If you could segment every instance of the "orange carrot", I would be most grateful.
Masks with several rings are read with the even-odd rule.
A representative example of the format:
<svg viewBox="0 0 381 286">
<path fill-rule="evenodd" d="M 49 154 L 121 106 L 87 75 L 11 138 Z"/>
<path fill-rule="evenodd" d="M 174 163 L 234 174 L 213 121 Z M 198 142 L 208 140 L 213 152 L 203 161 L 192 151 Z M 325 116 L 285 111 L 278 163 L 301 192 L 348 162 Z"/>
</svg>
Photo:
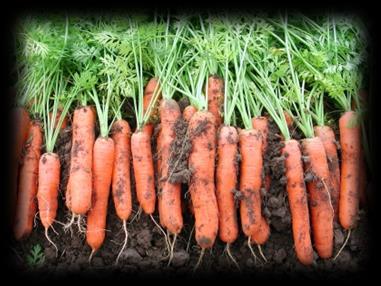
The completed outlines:
<svg viewBox="0 0 381 286">
<path fill-rule="evenodd" d="M 213 114 L 205 111 L 197 111 L 190 120 L 188 128 L 192 145 L 192 149 L 189 156 L 189 168 L 192 172 L 189 188 L 190 193 L 195 215 L 195 224 L 196 240 L 199 246 L 203 249 L 210 248 L 213 246 L 218 230 L 218 210 L 217 201 L 215 193 L 214 175 L 215 161 L 215 144 L 216 140 L 215 121 Z"/>
<path fill-rule="evenodd" d="M 251 242 L 256 244 L 259 245 L 266 243 L 270 235 L 270 228 L 268 223 L 264 217 L 262 216 L 257 230 L 251 235 Z"/>
<path fill-rule="evenodd" d="M 267 151 L 268 141 L 268 137 L 269 127 L 268 118 L 264 116 L 257 116 L 259 117 L 252 118 L 252 122 L 253 128 L 257 130 L 261 133 L 262 139 L 262 153 L 263 159 L 265 156 Z M 271 184 L 271 179 L 270 174 L 265 172 L 264 186 L 267 193 L 267 190 L 268 192 Z"/>
<path fill-rule="evenodd" d="M 28 139 L 26 145 L 24 146 L 25 152 L 22 162 L 20 173 L 16 211 L 14 230 L 15 239 L 19 240 L 26 237 L 32 232 L 34 217 L 35 216 L 37 207 L 35 199 L 37 194 L 38 184 L 38 170 L 41 153 L 42 139 L 42 132 L 40 123 L 37 121 L 33 121 L 29 130 Z"/>
<path fill-rule="evenodd" d="M 131 133 L 129 125 L 127 121 L 121 119 L 113 122 L 112 133 L 112 138 L 115 144 L 115 157 L 113 169 L 112 184 L 112 191 L 116 212 L 119 218 L 124 221 L 128 219 L 131 213 L 132 209 L 131 187 L 130 172 L 130 141 Z"/>
<path fill-rule="evenodd" d="M 186 122 L 189 122 L 191 118 L 194 114 L 195 112 L 196 114 L 197 110 L 194 106 L 190 105 L 188 105 L 188 107 L 187 105 L 183 111 L 183 117 Z"/>
<path fill-rule="evenodd" d="M 91 207 L 92 186 L 92 169 L 93 151 L 95 136 L 95 113 L 92 107 L 88 106 L 83 106 L 78 108 L 74 111 L 73 122 L 73 131 L 72 140 L 71 159 L 69 177 L 67 189 L 67 206 L 71 206 L 70 210 L 76 214 L 84 215 Z"/>
<path fill-rule="evenodd" d="M 309 159 L 305 161 L 305 173 L 311 172 L 313 179 L 307 183 L 307 189 L 309 193 L 309 202 L 311 214 L 312 233 L 316 250 L 321 258 L 328 258 L 332 256 L 333 246 L 333 219 L 334 215 L 330 197 L 331 187 L 327 158 L 323 144 L 318 136 L 312 138 L 302 139 L 302 150 L 304 155 Z"/>
<path fill-rule="evenodd" d="M 215 121 L 216 131 L 220 125 L 221 125 L 222 121 L 221 109 L 223 104 L 224 98 L 224 83 L 223 79 L 215 75 L 208 77 L 208 89 L 207 93 L 208 97 L 208 111 L 212 113 L 215 117 Z"/>
<path fill-rule="evenodd" d="M 287 140 L 281 154 L 285 157 L 285 163 L 287 183 L 287 190 L 290 209 L 291 213 L 293 236 L 296 254 L 299 260 L 302 264 L 309 265 L 313 263 L 313 252 L 310 234 L 310 224 L 306 188 L 303 176 L 303 167 L 301 159 L 301 154 L 298 142 L 295 140 Z"/>
<path fill-rule="evenodd" d="M 170 148 L 172 143 L 176 138 L 176 134 L 174 130 L 174 126 L 176 122 L 181 116 L 181 111 L 176 101 L 172 99 L 162 99 L 160 106 L 161 129 L 160 132 L 160 151 L 161 160 L 159 172 L 159 189 L 160 197 L 159 202 L 160 220 L 169 231 L 174 234 L 178 234 L 181 230 L 183 225 L 183 221 L 181 209 L 181 183 L 171 183 L 169 180 L 171 175 L 169 169 L 169 161 L 171 154 Z"/>
<path fill-rule="evenodd" d="M 356 112 L 352 111 L 348 111 L 343 114 L 339 120 L 340 138 L 340 142 L 342 154 L 341 171 L 341 179 L 339 201 L 339 220 L 344 229 L 353 229 L 356 225 L 358 216 L 359 200 L 359 177 L 360 169 L 359 171 L 360 135 L 360 129 Z"/>
<path fill-rule="evenodd" d="M 112 138 L 98 137 L 95 142 L 93 150 L 93 183 L 92 206 L 88 213 L 87 220 L 86 240 L 88 245 L 91 247 L 93 253 L 100 248 L 103 243 L 105 237 L 106 221 L 109 196 L 113 170 L 115 150 L 114 142 Z"/>
<path fill-rule="evenodd" d="M 238 134 L 236 128 L 224 125 L 220 128 L 218 138 L 218 160 L 216 170 L 216 190 L 219 213 L 219 238 L 226 243 L 232 243 L 237 239 L 238 233 L 238 229 L 237 216 L 234 199 L 234 192 L 237 186 L 237 177 L 238 167 L 236 161 L 238 150 Z"/>
<path fill-rule="evenodd" d="M 332 191 L 330 195 L 334 213 L 335 220 L 338 219 L 338 206 L 339 202 L 340 182 L 340 168 L 336 145 L 335 142 L 335 135 L 332 129 L 328 126 L 315 126 L 314 129 L 315 135 L 320 138 L 322 142 L 327 156 L 328 166 L 330 174 L 330 180 L 332 188 L 331 189 Z"/>
<path fill-rule="evenodd" d="M 58 199 L 57 201 L 58 194 L 60 175 L 60 161 L 58 155 L 54 153 L 46 153 L 41 156 L 39 163 L 38 188 L 37 196 L 39 213 L 41 221 L 46 231 L 50 227 L 55 219 L 57 211 L 58 203 Z"/>
<path fill-rule="evenodd" d="M 147 214 L 152 214 L 155 209 L 156 196 L 155 192 L 154 179 L 154 170 L 152 153 L 151 146 L 151 140 L 150 135 L 146 133 L 138 130 L 132 134 L 131 141 L 131 149 L 133 161 L 134 175 L 136 184 L 136 188 L 137 198 L 139 203 L 143 210 Z"/>
<path fill-rule="evenodd" d="M 242 229 L 246 236 L 251 236 L 257 234 L 262 222 L 261 205 L 261 194 L 260 190 L 262 185 L 262 170 L 263 166 L 262 149 L 262 138 L 260 132 L 254 129 L 244 129 L 239 132 L 239 137 L 241 156 L 240 190 L 243 197 L 240 204 L 240 209 Z"/>
<path fill-rule="evenodd" d="M 144 91 L 143 100 L 143 111 L 145 114 L 153 97 L 156 88 L 156 92 L 158 92 L 159 86 L 159 82 L 157 78 L 151 78 L 147 84 Z M 156 121 L 158 116 L 158 106 L 154 106 L 151 112 L 151 119 L 148 121 L 151 123 L 147 123 L 144 127 L 143 125 L 144 132 L 146 132 L 151 136 L 152 136 L 154 127 L 154 125 L 151 121 Z M 161 92 L 158 96 L 158 98 L 161 98 Z"/>
<path fill-rule="evenodd" d="M 9 199 L 10 215 L 10 224 L 13 225 L 15 216 L 16 205 L 17 197 L 17 190 L 19 170 L 19 163 L 21 159 L 22 149 L 27 139 L 29 127 L 30 127 L 30 118 L 27 110 L 21 107 L 17 107 L 12 109 L 10 114 L 13 127 L 13 131 L 11 143 L 13 148 L 11 154 L 10 171 L 11 169 L 10 184 L 11 190 Z"/>
<path fill-rule="evenodd" d="M 284 111 L 284 114 L 287 125 L 290 130 L 293 124 L 293 119 L 291 115 L 286 111 Z"/>
</svg>

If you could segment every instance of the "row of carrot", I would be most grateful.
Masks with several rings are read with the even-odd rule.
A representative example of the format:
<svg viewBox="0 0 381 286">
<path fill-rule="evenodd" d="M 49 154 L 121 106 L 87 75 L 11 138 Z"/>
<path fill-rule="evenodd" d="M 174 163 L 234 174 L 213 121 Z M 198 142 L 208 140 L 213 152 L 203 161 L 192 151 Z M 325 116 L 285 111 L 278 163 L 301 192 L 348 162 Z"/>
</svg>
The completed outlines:
<svg viewBox="0 0 381 286">
<path fill-rule="evenodd" d="M 312 57 L 319 44 L 303 39 L 305 33 L 323 38 L 323 45 L 334 51 L 324 40 L 329 41 L 331 29 L 344 46 L 333 42 L 332 46 L 344 49 L 348 26 L 355 29 L 351 23 L 332 24 L 330 19 L 318 23 L 302 15 L 302 30 L 286 17 L 269 20 L 276 32 L 261 22 L 230 23 L 223 19 L 211 19 L 207 29 L 203 20 L 196 24 L 184 21 L 171 25 L 171 17 L 159 19 L 155 16 L 154 25 L 130 19 L 128 23 L 118 22 L 94 31 L 84 33 L 83 29 L 90 29 L 87 22 L 70 24 L 67 17 L 60 28 L 63 36 L 60 48 L 66 51 L 70 42 L 70 28 L 76 33 L 71 49 L 81 40 L 89 44 L 88 51 L 98 39 L 99 58 L 89 57 L 84 65 L 79 64 L 79 73 L 70 72 L 71 79 L 65 81 L 68 53 L 62 53 L 46 74 L 43 68 L 43 85 L 31 74 L 25 75 L 31 82 L 22 91 L 34 92 L 27 99 L 29 111 L 23 108 L 14 109 L 17 134 L 14 162 L 17 166 L 23 148 L 22 163 L 12 182 L 17 183 L 15 219 L 15 237 L 20 239 L 30 234 L 37 208 L 48 239 L 48 230 L 56 219 L 60 175 L 60 160 L 54 149 L 55 141 L 74 99 L 81 103 L 73 112 L 71 153 L 69 177 L 65 192 L 65 203 L 72 216 L 65 228 L 71 228 L 74 221 L 86 216 L 86 240 L 92 251 L 90 258 L 101 246 L 105 238 L 106 220 L 110 189 L 117 214 L 123 223 L 126 239 L 117 261 L 126 246 L 128 236 L 126 223 L 132 212 L 131 177 L 133 173 L 139 206 L 163 232 L 171 256 L 176 239 L 183 228 L 181 182 L 173 179 L 173 146 L 175 140 L 190 140 L 192 147 L 187 161 L 190 172 L 189 189 L 195 221 L 195 238 L 202 251 L 213 247 L 217 235 L 228 246 L 238 238 L 239 223 L 235 205 L 234 191 L 237 187 L 241 195 L 239 213 L 242 231 L 248 239 L 248 244 L 264 245 L 270 236 L 270 225 L 262 213 L 262 189 L 270 179 L 270 174 L 264 173 L 264 159 L 268 151 L 269 117 L 279 128 L 284 145 L 280 155 L 284 157 L 295 250 L 300 262 L 307 265 L 313 263 L 313 244 L 320 258 L 329 258 L 333 256 L 334 221 L 338 220 L 343 228 L 351 231 L 357 224 L 361 171 L 360 120 L 357 112 L 351 109 L 353 100 L 358 111 L 362 105 L 355 88 L 337 85 L 335 90 L 323 64 L 303 60 L 308 56 Z M 337 103 L 342 112 L 339 122 L 341 157 L 340 163 L 334 132 L 327 123 L 324 109 L 329 101 Z M 127 97 L 131 97 L 137 130 L 133 134 L 127 120 L 123 119 L 122 107 Z M 161 127 L 155 143 L 159 157 L 155 168 L 151 146 L 154 127 L 158 120 Z M 186 138 L 177 138 L 174 125 L 183 118 L 188 124 Z M 191 103 L 182 113 L 173 96 L 177 93 L 187 96 Z M 290 136 L 290 119 L 306 138 L 299 142 Z M 145 64 L 152 68 L 154 75 L 143 90 Z M 30 121 L 28 112 L 40 113 L 44 122 Z M 336 80 L 349 76 L 338 69 L 334 74 Z M 156 207 L 156 198 L 160 221 L 160 227 L 153 217 Z M 336 50 L 336 63 L 347 60 Z M 95 139 L 96 117 L 98 117 L 100 133 Z M 148 55 L 154 58 L 149 65 L 143 61 Z M 43 29 L 37 21 L 34 32 Z M 46 153 L 41 155 L 44 136 Z M 28 72 L 31 67 L 28 61 L 23 68 Z M 174 236 L 172 242 L 162 228 Z M 239 153 L 241 158 L 238 169 L 236 159 Z M 130 159 L 134 167 L 130 175 Z M 204 50 L 216 53 L 203 55 Z M 209 43 L 219 43 L 211 49 Z M 33 61 L 45 61 L 34 56 Z M 155 192 L 155 177 L 159 183 Z M 126 34 L 133 36 L 123 41 Z M 325 27 L 329 32 L 321 35 Z M 305 183 L 307 175 L 313 176 Z M 261 60 L 273 54 L 267 61 Z M 72 80 L 73 86 L 66 86 Z"/>
</svg>

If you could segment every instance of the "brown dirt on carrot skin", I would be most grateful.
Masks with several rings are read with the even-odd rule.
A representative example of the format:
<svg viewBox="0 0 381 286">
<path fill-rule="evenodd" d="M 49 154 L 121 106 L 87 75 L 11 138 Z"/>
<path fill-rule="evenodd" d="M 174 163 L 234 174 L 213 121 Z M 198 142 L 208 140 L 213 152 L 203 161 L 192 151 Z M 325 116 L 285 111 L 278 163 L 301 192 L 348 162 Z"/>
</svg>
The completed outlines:
<svg viewBox="0 0 381 286">
<path fill-rule="evenodd" d="M 27 265 L 26 258 L 36 243 L 42 245 L 45 261 L 41 269 L 45 276 L 62 275 L 73 273 L 91 278 L 102 277 L 105 273 L 111 274 L 115 277 L 129 274 L 143 279 L 149 276 L 167 277 L 180 276 L 191 276 L 192 270 L 200 255 L 200 249 L 196 244 L 193 233 L 190 241 L 191 245 L 187 254 L 186 250 L 187 242 L 195 221 L 187 208 L 184 214 L 184 228 L 177 240 L 174 251 L 174 257 L 170 267 L 167 266 L 164 237 L 148 216 L 141 214 L 140 219 L 128 225 L 129 239 L 127 247 L 123 253 L 118 266 L 113 266 L 124 239 L 121 222 L 116 215 L 111 196 L 110 197 L 106 236 L 105 242 L 101 249 L 93 256 L 92 266 L 88 265 L 89 248 L 85 243 L 84 237 L 78 233 L 77 228 L 73 226 L 73 236 L 69 231 L 65 233 L 60 225 L 53 224 L 59 236 L 50 231 L 51 238 L 59 246 L 59 256 L 55 258 L 55 250 L 44 237 L 44 230 L 38 218 L 36 227 L 29 238 L 21 242 L 12 241 L 11 245 L 14 250 L 10 261 L 20 273 L 39 273 L 38 270 L 33 270 Z M 252 275 L 271 277 L 275 275 L 286 275 L 293 278 L 299 277 L 314 278 L 346 277 L 352 273 L 358 273 L 365 269 L 369 252 L 369 234 L 364 211 L 360 211 L 360 224 L 352 233 L 347 246 L 336 261 L 328 260 L 322 260 L 316 257 L 315 264 L 309 268 L 302 265 L 297 261 L 293 245 L 290 217 L 286 188 L 276 180 L 284 176 L 283 159 L 276 159 L 280 155 L 274 150 L 280 150 L 280 140 L 269 144 L 269 150 L 273 150 L 270 162 L 272 185 L 264 201 L 264 209 L 268 210 L 271 232 L 269 241 L 261 247 L 269 263 L 255 262 L 247 246 L 247 240 L 241 232 L 237 240 L 230 247 L 230 251 L 241 267 L 242 273 L 239 273 L 224 251 L 226 245 L 217 239 L 212 251 L 206 251 L 197 275 L 228 275 L 241 278 Z M 335 229 L 335 255 L 341 246 L 347 234 L 336 224 Z M 57 220 L 63 222 L 67 222 L 67 210 L 64 204 L 64 200 L 60 199 Z M 133 218 L 138 209 L 136 197 L 134 179 L 132 175 Z M 64 141 L 57 143 L 57 150 L 68 150 L 68 154 L 58 151 L 61 160 L 66 156 L 70 156 L 70 149 L 62 147 Z M 157 211 L 154 216 L 158 222 Z M 253 248 L 259 257 L 257 249 Z M 188 190 L 184 188 L 184 194 Z"/>
</svg>

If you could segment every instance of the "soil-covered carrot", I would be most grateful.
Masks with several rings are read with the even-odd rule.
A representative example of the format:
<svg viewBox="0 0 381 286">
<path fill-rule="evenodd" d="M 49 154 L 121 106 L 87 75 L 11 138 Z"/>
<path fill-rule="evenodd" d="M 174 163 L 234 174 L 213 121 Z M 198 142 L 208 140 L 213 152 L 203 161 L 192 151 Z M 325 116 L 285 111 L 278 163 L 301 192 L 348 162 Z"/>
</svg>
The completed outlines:
<svg viewBox="0 0 381 286">
<path fill-rule="evenodd" d="M 212 113 L 214 115 L 215 119 L 215 124 L 217 130 L 220 125 L 221 125 L 222 121 L 222 105 L 224 101 L 224 83 L 223 79 L 216 75 L 213 75 L 208 78 L 207 97 L 208 95 L 208 111 Z"/>
<path fill-rule="evenodd" d="M 214 175 L 215 159 L 215 140 L 216 136 L 214 117 L 212 113 L 204 111 L 198 111 L 191 118 L 188 128 L 192 145 L 192 149 L 189 156 L 189 167 L 192 171 L 191 182 L 190 180 L 189 188 L 195 215 L 195 220 L 196 240 L 199 246 L 204 249 L 212 247 L 218 232 L 218 212 L 217 201 L 215 193 Z"/>
<path fill-rule="evenodd" d="M 14 234 L 16 239 L 19 240 L 26 237 L 31 233 L 33 226 L 33 222 L 36 212 L 37 207 L 36 202 L 36 198 L 38 186 L 38 169 L 41 152 L 42 140 L 43 140 L 42 136 L 41 123 L 37 121 L 32 121 L 28 136 L 27 142 L 24 148 L 24 153 L 20 170 L 17 202 L 14 229 Z"/>
<path fill-rule="evenodd" d="M 307 187 L 309 194 L 309 203 L 311 215 L 312 230 L 315 247 L 320 257 L 324 258 L 328 258 L 332 256 L 333 248 L 333 221 L 334 211 L 331 202 L 330 195 L 332 191 L 330 190 L 331 186 L 326 154 L 323 144 L 318 136 L 313 138 L 302 139 L 302 148 L 303 154 L 308 158 L 305 161 L 305 170 L 307 177 L 309 174 L 313 178 L 307 183 Z"/>
<path fill-rule="evenodd" d="M 338 217 L 339 191 L 340 193 L 340 168 L 335 137 L 333 130 L 328 126 L 315 126 L 314 129 L 315 135 L 320 138 L 322 142 L 327 156 L 327 160 L 330 174 L 331 190 L 332 192 L 330 193 L 331 201 L 334 212 L 335 219 L 339 218 Z"/>
<path fill-rule="evenodd" d="M 113 169 L 112 184 L 112 194 L 116 212 L 119 218 L 124 221 L 128 219 L 131 213 L 132 209 L 131 187 L 130 170 L 130 143 L 131 131 L 128 122 L 122 119 L 119 119 L 113 123 L 112 130 L 112 138 L 115 144 L 115 157 Z"/>
<path fill-rule="evenodd" d="M 133 163 L 134 174 L 136 185 L 136 189 L 137 197 L 139 204 L 143 210 L 147 214 L 152 214 L 155 209 L 156 196 L 155 192 L 154 179 L 154 170 L 152 153 L 151 148 L 151 137 L 146 133 L 141 131 L 137 131 L 132 134 L 131 141 L 131 148 Z"/>
<path fill-rule="evenodd" d="M 114 141 L 110 138 L 98 137 L 95 142 L 93 152 L 93 186 L 92 205 L 87 216 L 87 222 L 86 239 L 87 243 L 91 248 L 93 253 L 100 248 L 103 243 L 105 237 L 107 210 L 113 169 L 115 152 Z"/>
<path fill-rule="evenodd" d="M 143 112 L 145 113 L 148 111 L 149 107 L 151 108 L 151 116 L 149 122 L 143 126 L 144 132 L 148 132 L 152 137 L 154 126 L 153 122 L 157 120 L 159 112 L 157 104 L 151 107 L 150 106 L 152 100 L 154 99 L 154 95 L 159 92 L 160 88 L 159 82 L 158 78 L 154 77 L 148 81 L 144 91 L 143 102 Z M 157 98 L 161 98 L 161 94 L 160 92 Z"/>
<path fill-rule="evenodd" d="M 341 154 L 341 180 L 339 202 L 339 219 L 342 226 L 346 229 L 351 229 L 356 226 L 358 217 L 359 197 L 359 170 L 360 130 L 358 122 L 358 115 L 353 111 L 348 111 L 341 116 L 339 122 Z"/>
<path fill-rule="evenodd" d="M 232 126 L 225 126 L 225 125 L 220 128 L 218 136 L 218 144 L 217 155 L 218 159 L 216 169 L 216 190 L 219 212 L 219 236 L 221 240 L 227 243 L 231 243 L 235 241 L 238 235 L 238 230 L 237 215 L 234 198 L 234 191 L 236 191 L 238 166 L 237 160 L 238 150 L 238 134 L 236 128 Z"/>
<path fill-rule="evenodd" d="M 239 144 L 241 157 L 240 176 L 240 190 L 242 197 L 240 204 L 240 209 L 242 228 L 246 236 L 251 236 L 258 231 L 262 219 L 261 208 L 261 194 L 260 190 L 262 185 L 262 171 L 263 167 L 262 144 L 262 138 L 260 132 L 254 129 L 245 129 L 240 131 L 239 138 Z"/>
<path fill-rule="evenodd" d="M 92 107 L 88 106 L 82 106 L 75 109 L 73 119 L 73 125 L 71 159 L 68 184 L 67 189 L 67 205 L 73 213 L 81 215 L 85 214 L 90 209 L 91 205 L 92 190 L 93 186 L 92 179 L 92 170 L 93 150 L 95 138 L 95 113 Z"/>
<path fill-rule="evenodd" d="M 41 221 L 45 229 L 47 229 L 51 226 L 55 219 L 57 211 L 58 205 L 58 192 L 60 177 L 60 161 L 58 155 L 54 153 L 46 153 L 41 156 L 39 163 L 38 189 L 37 196 L 38 204 L 38 208 Z"/>
<path fill-rule="evenodd" d="M 178 234 L 181 230 L 183 225 L 183 221 L 181 209 L 181 183 L 174 183 L 170 182 L 170 177 L 171 175 L 169 165 L 169 161 L 171 154 L 171 145 L 176 138 L 176 134 L 174 128 L 176 122 L 181 116 L 180 108 L 175 100 L 171 99 L 162 99 L 160 106 L 160 118 L 161 122 L 160 139 L 160 150 L 159 150 L 161 161 L 159 170 L 159 195 L 160 197 L 159 202 L 160 220 L 171 233 Z"/>
<path fill-rule="evenodd" d="M 306 188 L 303 175 L 303 167 L 301 157 L 301 153 L 298 142 L 295 140 L 287 140 L 281 154 L 285 157 L 285 163 L 287 183 L 287 191 L 291 214 L 293 236 L 296 254 L 300 262 L 306 265 L 312 264 L 313 260 L 313 252 L 310 234 L 310 224 Z"/>
</svg>

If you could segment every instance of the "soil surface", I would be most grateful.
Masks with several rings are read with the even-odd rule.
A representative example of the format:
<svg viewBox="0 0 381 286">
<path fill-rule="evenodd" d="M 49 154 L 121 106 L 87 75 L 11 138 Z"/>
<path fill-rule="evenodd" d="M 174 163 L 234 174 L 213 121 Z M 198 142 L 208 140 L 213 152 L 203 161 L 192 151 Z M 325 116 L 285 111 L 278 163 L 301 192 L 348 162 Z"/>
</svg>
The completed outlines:
<svg viewBox="0 0 381 286">
<path fill-rule="evenodd" d="M 197 245 L 192 231 L 194 220 L 188 208 L 184 207 L 184 227 L 177 239 L 171 265 L 167 266 L 168 261 L 164 237 L 162 233 L 149 217 L 143 214 L 135 216 L 139 207 L 133 190 L 133 214 L 127 226 L 128 232 L 128 243 L 120 259 L 119 264 L 115 266 L 115 261 L 124 240 L 124 235 L 121 222 L 116 215 L 111 196 L 110 197 L 106 236 L 103 246 L 94 256 L 90 265 L 88 259 L 91 251 L 85 240 L 85 233 L 79 231 L 77 224 L 73 225 L 71 231 L 65 231 L 61 223 L 67 223 L 71 216 L 64 205 L 65 182 L 70 160 L 71 129 L 67 128 L 61 132 L 57 148 L 61 161 L 63 182 L 60 189 L 58 214 L 54 229 L 49 229 L 49 236 L 58 247 L 58 257 L 54 248 L 45 238 L 43 228 L 37 216 L 35 227 L 30 237 L 21 242 L 12 241 L 11 246 L 12 252 L 11 262 L 17 270 L 23 273 L 39 273 L 39 277 L 61 274 L 74 273 L 81 275 L 89 275 L 93 278 L 109 273 L 117 275 L 132 274 L 136 277 L 146 278 L 152 275 L 167 278 L 182 275 L 194 278 L 192 270 L 200 256 L 200 249 Z M 289 277 L 308 278 L 326 278 L 335 277 L 346 278 L 348 274 L 356 275 L 366 270 L 369 254 L 369 230 L 365 212 L 361 210 L 359 225 L 352 232 L 347 245 L 336 260 L 322 260 L 314 253 L 315 258 L 313 266 L 305 267 L 297 261 L 293 245 L 291 222 L 284 176 L 284 158 L 280 157 L 281 139 L 274 123 L 270 120 L 269 145 L 265 160 L 265 172 L 271 175 L 271 183 L 269 191 L 263 191 L 263 211 L 271 226 L 271 234 L 267 243 L 261 247 L 267 262 L 263 261 L 256 246 L 254 248 L 257 258 L 252 255 L 247 245 L 247 240 L 241 231 L 238 239 L 230 247 L 231 253 L 239 264 L 240 270 L 232 263 L 225 250 L 225 244 L 218 239 L 212 249 L 206 251 L 201 264 L 195 275 L 218 275 L 223 274 L 232 277 L 239 275 L 243 277 L 285 275 Z M 336 224 L 335 231 L 334 255 L 338 252 L 348 233 Z M 31 260 L 28 256 L 37 245 L 41 246 L 42 263 Z M 188 200 L 186 184 L 183 184 L 183 191 L 185 206 Z M 176 127 L 178 133 L 183 134 L 184 129 L 181 122 Z M 80 220 L 84 230 L 85 224 L 85 217 Z M 158 223 L 159 219 L 156 210 L 154 217 Z M 204 127 L 197 132 L 204 132 Z"/>
</svg>

